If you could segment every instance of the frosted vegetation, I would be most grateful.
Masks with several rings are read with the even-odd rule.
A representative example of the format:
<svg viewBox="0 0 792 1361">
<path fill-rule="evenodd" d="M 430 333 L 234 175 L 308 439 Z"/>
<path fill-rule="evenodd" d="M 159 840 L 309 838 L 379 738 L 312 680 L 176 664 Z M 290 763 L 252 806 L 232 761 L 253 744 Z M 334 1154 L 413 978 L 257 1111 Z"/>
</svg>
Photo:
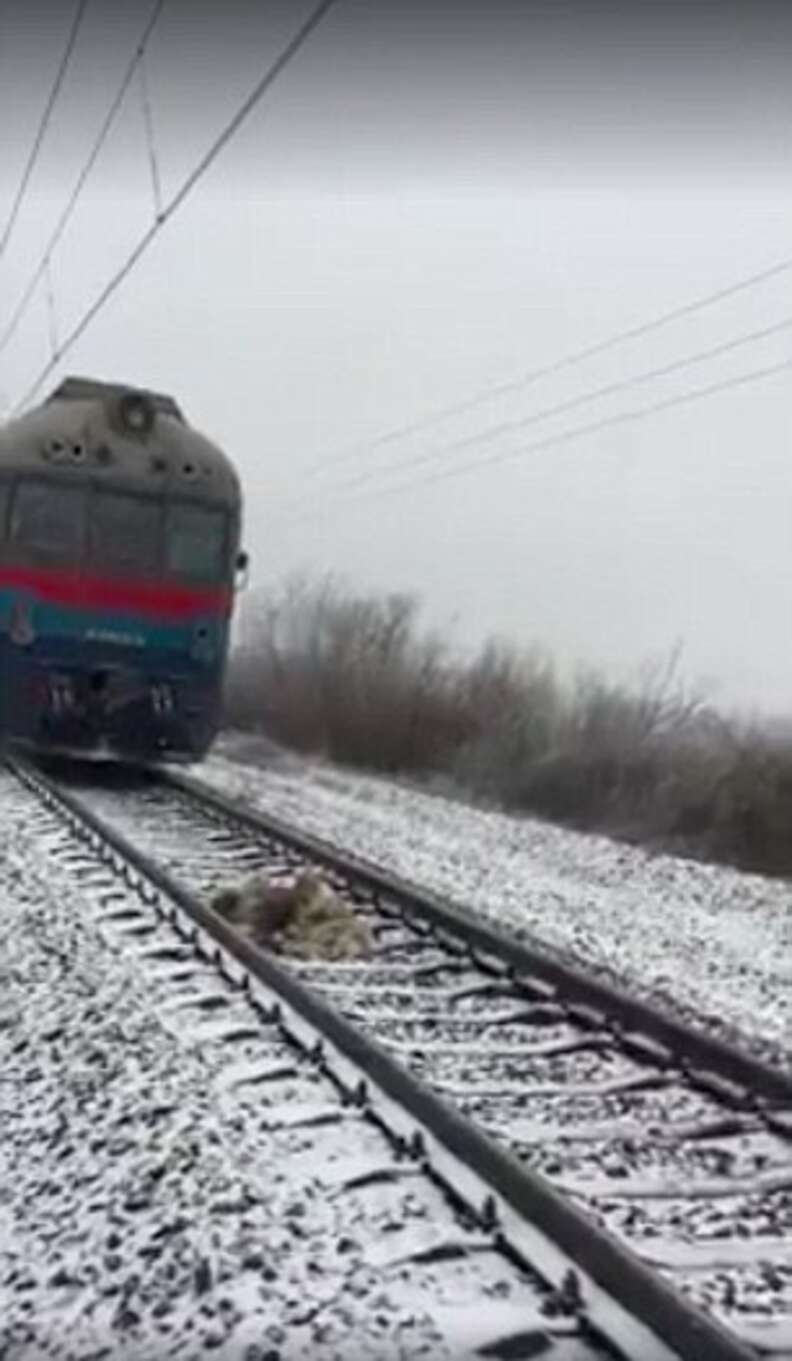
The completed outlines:
<svg viewBox="0 0 792 1361">
<path fill-rule="evenodd" d="M 444 640 L 421 628 L 417 601 L 404 595 L 355 594 L 334 580 L 310 581 L 297 578 L 271 594 L 254 595 L 245 603 L 242 643 L 233 657 L 228 692 L 228 718 L 235 728 L 266 734 L 298 751 L 374 772 L 425 778 L 476 801 L 763 873 L 785 874 L 792 870 L 792 740 L 725 718 L 678 680 L 677 657 L 647 669 L 642 684 L 630 691 L 590 672 L 563 683 L 547 656 L 493 641 L 471 659 L 461 660 Z"/>
</svg>

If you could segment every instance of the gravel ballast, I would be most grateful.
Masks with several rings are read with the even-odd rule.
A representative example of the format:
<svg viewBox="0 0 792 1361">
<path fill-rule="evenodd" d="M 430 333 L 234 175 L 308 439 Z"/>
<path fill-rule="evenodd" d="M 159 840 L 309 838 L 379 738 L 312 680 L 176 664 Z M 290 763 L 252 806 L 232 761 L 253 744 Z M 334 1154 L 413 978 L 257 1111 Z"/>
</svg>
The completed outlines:
<svg viewBox="0 0 792 1361">
<path fill-rule="evenodd" d="M 736 1039 L 772 1062 L 792 1060 L 792 895 L 786 883 L 629 846 L 600 836 L 574 832 L 533 819 L 484 810 L 373 777 L 354 774 L 327 765 L 268 754 L 261 766 L 231 758 L 243 746 L 232 742 L 195 769 L 195 774 L 223 791 L 473 911 L 519 937 L 536 941 L 727 1039 Z"/>
<path fill-rule="evenodd" d="M 5 774 L 0 787 L 0 1352 L 4 1361 L 217 1356 L 253 1361 L 309 1357 L 449 1357 L 469 1354 L 461 1331 L 468 1302 L 476 1298 L 485 1335 L 520 1318 L 541 1328 L 536 1286 L 515 1276 L 495 1252 L 423 1269 L 403 1263 L 445 1233 L 465 1239 L 440 1194 L 425 1178 L 355 1184 L 362 1171 L 389 1165 L 389 1148 L 379 1130 L 326 1120 L 332 1092 L 288 1077 L 265 1088 L 255 1084 L 265 1066 L 283 1062 L 274 1038 L 242 1055 L 224 1043 L 212 1014 L 184 1007 L 164 974 L 148 969 L 108 918 L 88 875 L 80 882 L 69 837 Z M 567 1356 L 562 1340 L 550 1355 Z"/>
</svg>

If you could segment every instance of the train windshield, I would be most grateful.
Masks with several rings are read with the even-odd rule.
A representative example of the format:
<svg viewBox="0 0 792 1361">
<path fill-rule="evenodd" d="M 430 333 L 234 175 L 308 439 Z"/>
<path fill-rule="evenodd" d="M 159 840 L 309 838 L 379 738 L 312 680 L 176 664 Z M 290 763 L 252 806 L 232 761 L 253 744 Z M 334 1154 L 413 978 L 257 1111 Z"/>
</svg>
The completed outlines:
<svg viewBox="0 0 792 1361">
<path fill-rule="evenodd" d="M 226 558 L 227 518 L 224 511 L 205 506 L 181 504 L 169 507 L 166 524 L 166 569 L 174 575 L 196 582 L 213 583 L 221 581 L 226 574 Z"/>
<path fill-rule="evenodd" d="M 11 488 L 10 482 L 4 481 L 0 481 L 0 539 L 4 538 L 6 531 L 7 515 L 10 498 Z"/>
<path fill-rule="evenodd" d="M 20 482 L 17 486 L 14 498 L 9 537 L 27 555 L 37 561 L 77 567 L 82 559 L 87 517 L 87 496 L 85 488 L 56 485 L 45 481 L 32 480 Z"/>
<path fill-rule="evenodd" d="M 158 571 L 162 510 L 160 502 L 142 497 L 102 491 L 95 493 L 92 503 L 90 533 L 92 562 L 112 573 L 153 574 Z"/>
</svg>

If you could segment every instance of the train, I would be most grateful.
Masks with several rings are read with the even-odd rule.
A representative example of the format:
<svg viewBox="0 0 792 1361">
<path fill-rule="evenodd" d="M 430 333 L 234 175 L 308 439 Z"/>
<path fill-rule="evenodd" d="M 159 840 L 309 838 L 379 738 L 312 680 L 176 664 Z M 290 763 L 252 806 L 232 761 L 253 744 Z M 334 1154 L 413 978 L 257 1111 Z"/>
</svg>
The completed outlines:
<svg viewBox="0 0 792 1361">
<path fill-rule="evenodd" d="M 247 575 L 248 557 L 241 547 L 242 494 L 237 470 L 223 451 L 190 426 L 173 397 L 125 384 L 69 376 L 36 408 L 0 427 L 0 739 L 5 747 L 85 757 L 101 756 L 132 764 L 193 762 L 206 755 L 219 730 L 234 600 Z"/>
</svg>

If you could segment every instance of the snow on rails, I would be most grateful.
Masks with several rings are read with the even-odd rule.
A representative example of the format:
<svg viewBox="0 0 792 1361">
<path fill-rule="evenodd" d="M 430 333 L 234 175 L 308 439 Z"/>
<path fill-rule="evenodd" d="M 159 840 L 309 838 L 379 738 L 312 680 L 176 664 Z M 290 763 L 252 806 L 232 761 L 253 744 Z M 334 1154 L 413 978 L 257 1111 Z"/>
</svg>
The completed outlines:
<svg viewBox="0 0 792 1361">
<path fill-rule="evenodd" d="M 221 969 L 237 982 L 235 1006 L 250 1005 L 250 983 L 240 988 L 230 954 L 281 1003 L 265 1008 L 269 1024 L 310 1027 L 302 1058 L 339 1089 L 348 1073 L 344 1099 L 390 1133 L 391 1144 L 438 1187 L 489 1247 L 542 1283 L 544 1309 L 566 1322 L 562 1337 L 544 1325 L 549 1348 L 571 1346 L 570 1320 L 576 1320 L 575 1357 L 605 1344 L 625 1358 L 670 1355 L 706 1360 L 792 1354 L 792 1256 L 786 1248 L 792 1171 L 784 1109 L 792 1107 L 792 1082 L 743 1055 L 578 976 L 477 924 L 326 848 L 241 810 L 182 777 L 158 777 L 135 788 L 88 787 L 66 789 L 18 767 L 19 775 L 82 840 L 81 856 L 104 866 L 98 875 L 125 876 L 124 898 L 137 895 L 137 906 L 115 909 L 116 928 L 146 950 L 150 932 L 183 928 L 178 965 L 187 995 L 170 1001 L 179 1014 L 198 1014 L 204 1027 L 226 1026 L 225 1004 L 216 1000 L 216 984 L 197 992 L 191 960 L 197 948 L 200 970 Z M 230 867 L 284 871 L 319 865 L 365 914 L 379 945 L 370 964 L 281 962 L 241 941 L 205 904 Z M 479 1336 L 480 1354 L 520 1356 L 536 1323 L 518 1323 L 515 1315 L 510 1337 Z M 202 933 L 206 928 L 221 942 L 216 960 Z M 468 1244 L 461 1260 L 477 1257 Z"/>
</svg>

